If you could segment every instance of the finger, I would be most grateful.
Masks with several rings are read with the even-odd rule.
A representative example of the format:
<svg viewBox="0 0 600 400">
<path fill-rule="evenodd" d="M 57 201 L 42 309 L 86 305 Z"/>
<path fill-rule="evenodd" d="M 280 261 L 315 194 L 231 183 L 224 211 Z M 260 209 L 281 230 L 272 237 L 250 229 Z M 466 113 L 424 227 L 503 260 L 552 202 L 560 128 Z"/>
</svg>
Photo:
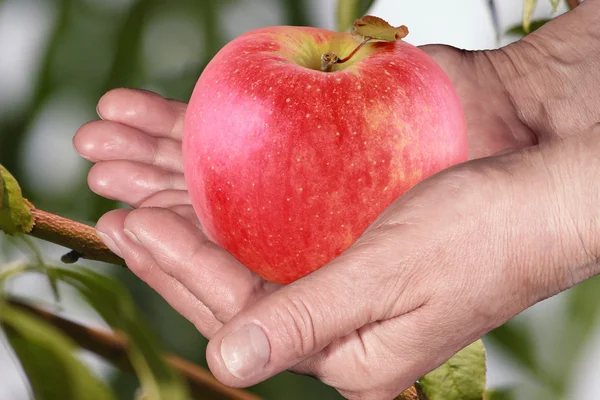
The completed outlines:
<svg viewBox="0 0 600 400">
<path fill-rule="evenodd" d="M 113 251 L 124 258 L 130 270 L 137 276 L 151 287 L 169 303 L 175 310 L 186 318 L 206 337 L 210 338 L 222 325 L 207 307 L 203 304 L 178 281 L 165 273 L 157 266 L 156 262 L 146 250 L 129 239 L 123 232 L 123 224 L 129 211 L 121 209 L 107 213 L 97 222 L 96 229 L 103 242 Z"/>
<path fill-rule="evenodd" d="M 203 229 L 198 219 L 194 209 L 190 201 L 188 191 L 172 190 L 168 190 L 166 191 L 158 192 L 140 204 L 139 208 L 167 208 L 175 212 L 188 221 L 192 223 L 200 230 L 204 233 Z"/>
<path fill-rule="evenodd" d="M 187 105 L 179 101 L 166 99 L 155 93 L 143 90 L 123 89 L 110 90 L 100 99 L 97 108 L 98 114 L 102 119 L 117 122 L 145 132 L 153 136 L 181 140 L 185 112 Z"/>
<path fill-rule="evenodd" d="M 227 321 L 247 304 L 263 294 L 262 281 L 241 264 L 230 254 L 206 238 L 203 233 L 179 215 L 175 215 L 172 211 L 158 208 L 141 208 L 130 213 L 125 222 L 125 227 L 148 251 L 163 271 L 179 281 L 215 314 L 216 318 L 221 321 Z"/>
<path fill-rule="evenodd" d="M 370 237 L 366 234 L 356 245 L 332 262 L 311 274 L 265 297 L 252 306 L 239 313 L 214 336 L 207 349 L 207 358 L 213 374 L 221 381 L 230 386 L 243 387 L 257 383 L 291 367 L 322 350 L 336 340 L 370 323 L 406 313 L 422 305 L 426 300 L 422 293 L 405 286 L 412 278 L 413 270 L 403 263 L 401 251 L 390 251 L 390 247 L 379 245 L 390 240 L 383 237 Z M 393 294 L 382 298 L 382 292 Z"/>
<path fill-rule="evenodd" d="M 111 121 L 92 121 L 82 126 L 77 132 L 73 140 L 74 147 L 81 156 L 92 162 L 118 160 L 129 160 L 151 165 L 171 171 L 178 172 L 183 172 L 181 157 L 181 142 L 166 138 L 152 137 L 137 129 Z"/>
<path fill-rule="evenodd" d="M 204 235 L 205 233 L 202 227 L 192 206 L 190 205 L 177 205 L 169 207 L 169 210 L 173 211 L 182 217 L 190 223 L 194 224 L 195 227 Z"/>
<path fill-rule="evenodd" d="M 123 202 L 131 206 L 136 207 L 151 196 L 161 191 L 168 190 L 186 190 L 184 175 L 170 172 L 158 168 L 130 161 L 104 161 L 96 164 L 92 167 L 88 175 L 88 184 L 91 190 L 101 196 Z"/>
<path fill-rule="evenodd" d="M 188 192 L 184 190 L 164 190 L 159 192 L 158 192 L 153 195 L 140 204 L 140 207 L 155 207 L 168 208 L 177 205 L 191 205 L 191 200 L 190 200 Z"/>
</svg>

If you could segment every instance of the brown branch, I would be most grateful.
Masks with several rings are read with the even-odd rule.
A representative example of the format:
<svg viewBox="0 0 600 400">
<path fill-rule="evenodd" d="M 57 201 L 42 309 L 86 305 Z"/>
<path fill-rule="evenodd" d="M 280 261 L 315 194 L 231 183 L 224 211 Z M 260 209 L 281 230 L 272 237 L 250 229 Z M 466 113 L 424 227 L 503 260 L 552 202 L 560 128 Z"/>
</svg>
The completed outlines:
<svg viewBox="0 0 600 400">
<path fill-rule="evenodd" d="M 94 227 L 38 209 L 27 200 L 27 203 L 30 208 L 34 221 L 34 225 L 32 230 L 28 234 L 34 237 L 56 244 L 66 247 L 73 250 L 62 260 L 68 262 L 75 262 L 79 258 L 100 261 L 125 266 L 124 260 L 116 255 L 106 247 L 97 235 Z"/>
<path fill-rule="evenodd" d="M 47 311 L 13 298 L 8 300 L 11 305 L 27 311 L 43 319 L 65 333 L 75 342 L 83 348 L 102 357 L 116 366 L 125 370 L 134 371 L 127 357 L 127 339 L 122 335 L 86 327 Z M 165 354 L 164 359 L 169 365 L 180 373 L 187 381 L 194 398 L 200 399 L 205 398 L 228 400 L 259 400 L 259 397 L 246 391 L 225 386 L 215 379 L 210 372 L 203 368 L 171 354 Z"/>
</svg>

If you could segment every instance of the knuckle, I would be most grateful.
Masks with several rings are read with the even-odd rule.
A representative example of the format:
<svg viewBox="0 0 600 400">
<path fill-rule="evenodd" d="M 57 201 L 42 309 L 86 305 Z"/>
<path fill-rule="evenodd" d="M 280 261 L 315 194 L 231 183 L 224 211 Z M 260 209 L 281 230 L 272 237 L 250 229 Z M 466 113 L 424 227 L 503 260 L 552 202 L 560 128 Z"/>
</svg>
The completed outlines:
<svg viewBox="0 0 600 400">
<path fill-rule="evenodd" d="M 137 253 L 132 253 L 125 256 L 128 268 L 140 279 L 145 282 L 150 282 L 156 273 L 158 267 L 157 264 L 146 259 Z"/>
<path fill-rule="evenodd" d="M 298 296 L 286 296 L 282 301 L 275 309 L 277 313 L 275 317 L 285 337 L 283 338 L 285 345 L 289 347 L 289 351 L 297 357 L 301 357 L 309 354 L 314 351 L 317 341 L 314 320 L 311 308 L 305 300 Z"/>
<path fill-rule="evenodd" d="M 148 137 L 150 140 L 149 158 L 149 162 L 153 164 L 160 164 L 162 160 L 161 159 L 165 153 L 167 153 L 165 148 L 167 144 L 165 141 L 160 139 L 161 138 Z"/>
</svg>

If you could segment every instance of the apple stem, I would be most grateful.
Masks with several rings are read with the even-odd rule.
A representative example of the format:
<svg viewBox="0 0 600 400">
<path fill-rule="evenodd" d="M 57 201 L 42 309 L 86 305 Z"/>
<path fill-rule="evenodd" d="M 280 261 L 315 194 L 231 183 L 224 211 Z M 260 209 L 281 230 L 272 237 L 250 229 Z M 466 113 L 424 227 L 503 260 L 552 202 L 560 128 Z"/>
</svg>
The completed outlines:
<svg viewBox="0 0 600 400">
<path fill-rule="evenodd" d="M 346 62 L 352 58 L 363 46 L 373 39 L 369 37 L 365 37 L 365 39 L 347 56 L 341 59 L 333 52 L 326 53 L 321 56 L 321 70 L 324 72 L 331 72 L 333 65 L 337 64 L 341 64 Z"/>
<path fill-rule="evenodd" d="M 326 72 L 331 72 L 332 70 L 333 65 L 337 63 L 339 61 L 339 57 L 334 53 L 332 52 L 328 52 L 330 53 L 326 53 L 321 56 L 321 71 Z"/>
</svg>

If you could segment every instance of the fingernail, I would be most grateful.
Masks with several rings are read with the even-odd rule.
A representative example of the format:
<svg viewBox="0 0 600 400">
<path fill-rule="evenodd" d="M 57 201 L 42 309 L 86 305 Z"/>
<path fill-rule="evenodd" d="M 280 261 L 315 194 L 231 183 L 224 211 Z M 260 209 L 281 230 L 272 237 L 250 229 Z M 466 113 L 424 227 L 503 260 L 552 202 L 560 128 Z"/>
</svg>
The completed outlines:
<svg viewBox="0 0 600 400">
<path fill-rule="evenodd" d="M 96 112 L 98 116 L 102 121 L 103 119 L 103 118 L 99 111 L 99 105 L 97 105 L 96 110 Z"/>
<path fill-rule="evenodd" d="M 113 240 L 113 239 L 106 234 L 102 232 L 98 231 L 96 231 L 97 234 L 105 245 L 114 253 L 120 257 L 123 258 L 122 252 Z"/>
<path fill-rule="evenodd" d="M 124 231 L 125 235 L 134 242 L 138 245 L 143 246 L 143 245 L 141 242 L 134 233 L 129 230 L 125 228 Z"/>
<path fill-rule="evenodd" d="M 262 328 L 254 324 L 249 324 L 229 334 L 222 339 L 221 346 L 221 354 L 225 364 L 230 373 L 240 379 L 245 379 L 260 371 L 268 362 L 270 355 L 270 347 L 269 342 Z"/>
</svg>

